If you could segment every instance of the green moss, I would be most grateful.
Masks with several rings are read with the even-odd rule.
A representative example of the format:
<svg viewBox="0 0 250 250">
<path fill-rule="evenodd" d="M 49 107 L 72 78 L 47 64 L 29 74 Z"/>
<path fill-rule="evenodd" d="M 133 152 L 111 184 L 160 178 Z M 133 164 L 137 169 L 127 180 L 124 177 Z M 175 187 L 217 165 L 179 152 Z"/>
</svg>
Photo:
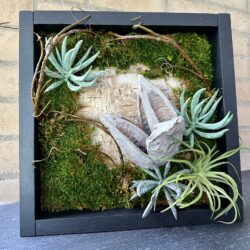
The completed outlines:
<svg viewBox="0 0 250 250">
<path fill-rule="evenodd" d="M 64 116 L 49 112 L 57 110 L 72 113 L 76 110 L 77 104 L 77 95 L 70 92 L 65 85 L 43 95 L 41 102 L 42 108 L 51 100 L 50 104 L 46 110 L 46 114 L 39 120 L 39 138 L 41 146 L 41 158 L 46 158 L 50 155 L 51 156 L 39 165 L 40 174 L 41 202 L 41 209 L 52 212 L 76 209 L 84 209 L 97 210 L 123 207 L 128 208 L 136 206 L 144 206 L 145 199 L 129 202 L 131 196 L 131 192 L 128 187 L 131 185 L 131 181 L 135 179 L 145 179 L 144 174 L 135 168 L 130 166 L 117 166 L 110 168 L 108 160 L 99 153 L 99 147 L 92 142 L 92 134 L 95 128 L 88 123 L 70 121 Z"/>
<path fill-rule="evenodd" d="M 62 153 L 50 160 L 49 170 L 45 171 L 46 166 L 42 166 L 42 180 L 41 184 L 42 190 L 42 195 L 41 199 L 42 203 L 42 210 L 55 211 L 78 209 L 83 209 L 98 210 L 116 208 L 122 207 L 127 209 L 137 204 L 129 202 L 131 194 L 128 188 L 124 189 L 122 185 L 124 179 L 130 183 L 132 174 L 119 167 L 109 170 L 106 165 L 95 159 L 93 155 L 89 154 L 88 156 L 83 157 L 78 153 L 74 153 Z"/>
<path fill-rule="evenodd" d="M 77 209 L 83 209 L 98 210 L 114 208 L 128 208 L 145 205 L 149 197 L 129 202 L 131 192 L 128 188 L 133 180 L 146 179 L 145 175 L 137 169 L 129 166 L 110 166 L 109 162 L 100 154 L 98 145 L 92 143 L 92 135 L 94 128 L 89 124 L 70 121 L 63 116 L 50 112 L 56 110 L 74 114 L 78 108 L 77 94 L 70 92 L 65 83 L 62 86 L 43 95 L 41 99 L 41 110 L 50 101 L 49 105 L 39 122 L 39 135 L 41 147 L 41 158 L 45 158 L 50 154 L 49 158 L 40 164 L 41 208 L 50 212 Z M 165 62 L 193 69 L 171 45 L 145 40 L 114 41 L 111 37 L 103 33 L 98 33 L 94 35 L 81 33 L 68 37 L 68 49 L 74 47 L 77 41 L 82 39 L 83 43 L 76 59 L 80 59 L 89 47 L 93 47 L 91 55 L 100 50 L 100 54 L 93 66 L 102 69 L 109 67 L 115 67 L 118 72 L 126 70 L 132 65 L 139 63 L 149 67 L 142 74 L 151 79 L 168 76 L 169 72 L 161 65 Z M 213 78 L 213 69 L 211 61 L 211 46 L 205 36 L 193 33 L 183 34 L 179 33 L 171 35 L 181 46 L 193 60 L 210 85 Z M 198 79 L 190 72 L 174 68 L 172 74 L 183 79 L 186 85 L 187 96 L 204 86 L 203 82 Z M 48 63 L 48 67 L 53 70 L 53 66 Z M 178 171 L 178 166 L 172 169 Z M 52 147 L 54 149 L 50 155 Z"/>
<path fill-rule="evenodd" d="M 47 92 L 43 95 L 42 96 L 40 102 L 41 109 L 45 107 L 49 102 L 49 104 L 46 109 L 46 113 L 57 110 L 58 111 L 62 111 L 66 113 L 71 113 L 77 111 L 78 107 L 78 103 L 77 94 L 72 92 L 68 89 L 66 84 L 64 84 L 57 88 L 52 91 Z"/>
<path fill-rule="evenodd" d="M 43 158 L 48 156 L 52 148 L 54 148 L 49 158 L 40 164 L 41 188 L 41 205 L 43 210 L 52 211 L 58 211 L 74 209 L 84 209 L 96 210 L 123 207 L 127 208 L 139 205 L 138 202 L 128 202 L 131 194 L 128 188 L 131 183 L 131 180 L 145 178 L 143 174 L 135 168 L 118 166 L 109 169 L 103 157 L 98 152 L 98 146 L 92 143 L 91 138 L 94 129 L 88 124 L 68 121 L 63 117 L 50 116 L 50 119 L 45 118 L 40 121 L 40 139 Z"/>
<path fill-rule="evenodd" d="M 95 54 L 98 50 L 101 52 L 97 60 L 93 64 L 93 66 L 103 69 L 110 67 L 114 67 L 118 70 L 127 70 L 130 66 L 138 63 L 143 64 L 150 69 L 141 73 L 151 79 L 162 77 L 169 75 L 169 69 L 164 68 L 164 63 L 166 62 L 178 66 L 186 67 L 193 70 L 189 63 L 182 57 L 180 53 L 169 44 L 165 44 L 150 40 L 141 39 L 122 41 L 116 41 L 106 33 L 98 32 L 94 35 L 86 33 L 81 33 L 68 37 L 68 49 L 73 48 L 78 40 L 83 40 L 81 48 L 77 56 L 76 60 L 80 59 L 90 46 L 92 46 L 92 50 L 91 55 Z M 199 35 L 195 33 L 177 33 L 170 35 L 186 52 L 194 62 L 210 86 L 213 79 L 213 70 L 211 49 L 211 45 L 205 35 Z M 195 91 L 204 86 L 204 83 L 193 74 L 177 67 L 174 67 L 172 71 L 173 75 L 180 78 L 185 82 L 187 89 L 187 94 L 192 95 Z"/>
</svg>

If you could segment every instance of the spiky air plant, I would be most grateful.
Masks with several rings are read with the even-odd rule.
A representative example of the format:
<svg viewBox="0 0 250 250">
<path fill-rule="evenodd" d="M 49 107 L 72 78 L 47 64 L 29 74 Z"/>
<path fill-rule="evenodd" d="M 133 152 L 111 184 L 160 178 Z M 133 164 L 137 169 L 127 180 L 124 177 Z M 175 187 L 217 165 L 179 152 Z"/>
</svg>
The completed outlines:
<svg viewBox="0 0 250 250">
<path fill-rule="evenodd" d="M 185 189 L 177 199 L 167 208 L 162 211 L 163 212 L 168 210 L 175 206 L 179 207 L 181 209 L 185 208 L 197 203 L 202 198 L 203 194 L 206 194 L 212 214 L 211 219 L 216 220 L 226 214 L 233 208 L 234 216 L 232 221 L 223 222 L 229 224 L 235 222 L 240 215 L 239 209 L 236 201 L 240 198 L 242 199 L 235 181 L 233 178 L 224 172 L 218 170 L 219 167 L 227 165 L 235 169 L 234 165 L 227 161 L 229 157 L 237 153 L 241 148 L 239 147 L 226 152 L 220 155 L 215 146 L 211 148 L 204 142 L 197 143 L 197 148 L 192 148 L 189 144 L 182 142 L 186 148 L 178 153 L 192 153 L 195 157 L 190 161 L 182 159 L 169 159 L 169 162 L 173 162 L 182 164 L 191 171 L 178 172 L 168 176 L 154 191 L 155 193 L 165 186 L 174 183 L 176 184 L 184 182 L 186 185 Z M 232 195 L 228 195 L 228 190 L 224 188 L 230 188 Z M 187 200 L 186 198 L 191 196 L 189 195 L 193 193 L 193 198 Z M 225 201 L 226 207 L 223 206 L 223 200 Z M 194 197 L 195 189 L 197 193 Z"/>
<path fill-rule="evenodd" d="M 151 197 L 149 202 L 143 213 L 142 218 L 144 218 L 149 215 L 150 212 L 153 208 L 155 211 L 158 196 L 161 190 L 161 188 L 156 190 L 154 189 L 157 187 L 162 184 L 162 182 L 167 176 L 169 172 L 170 168 L 170 164 L 168 163 L 167 163 L 164 168 L 163 175 L 157 167 L 154 171 L 152 170 L 147 169 L 143 168 L 139 168 L 151 177 L 151 179 L 145 180 L 138 180 L 131 182 L 133 183 L 130 189 L 134 189 L 136 191 L 134 195 L 132 196 L 130 200 L 140 197 L 145 194 L 149 192 L 151 193 Z M 173 205 L 174 201 L 180 197 L 182 193 L 186 186 L 187 185 L 185 185 L 181 183 L 175 184 L 177 183 L 169 183 L 171 184 L 164 185 L 162 188 L 164 195 L 167 201 L 169 206 L 171 206 L 171 210 L 176 220 L 177 220 L 177 211 L 175 206 Z M 183 172 L 186 172 L 190 170 L 188 170 L 182 169 L 184 170 L 179 171 L 179 174 Z"/>
<path fill-rule="evenodd" d="M 78 91 L 83 88 L 88 87 L 94 86 L 97 79 L 103 72 L 99 71 L 93 72 L 91 65 L 86 72 L 82 75 L 75 75 L 87 67 L 95 61 L 100 52 L 98 52 L 89 58 L 88 57 L 91 50 L 91 46 L 84 55 L 79 61 L 75 63 L 75 59 L 83 41 L 82 40 L 78 41 L 74 48 L 67 51 L 67 35 L 63 40 L 61 48 L 61 52 L 59 52 L 58 48 L 55 48 L 55 55 L 52 51 L 48 58 L 50 62 L 56 70 L 56 72 L 51 70 L 46 66 L 45 71 L 46 75 L 57 80 L 51 84 L 48 88 L 46 88 L 44 92 L 47 92 L 54 89 L 58 87 L 64 83 L 66 83 L 69 89 L 74 92 Z M 49 43 L 52 38 L 48 38 L 50 39 L 46 39 L 45 51 Z"/>
<path fill-rule="evenodd" d="M 185 125 L 186 129 L 185 135 L 189 137 L 190 144 L 192 147 L 194 146 L 195 136 L 198 135 L 204 138 L 211 139 L 216 139 L 223 136 L 229 129 L 222 129 L 226 126 L 232 121 L 233 115 L 229 111 L 227 114 L 221 121 L 214 123 L 209 123 L 209 122 L 215 113 L 219 103 L 222 98 L 222 96 L 216 100 L 218 92 L 218 90 L 214 93 L 212 97 L 206 98 L 200 101 L 201 94 L 207 89 L 203 88 L 196 92 L 192 98 L 185 99 L 184 97 L 185 93 L 185 89 L 182 93 L 180 97 L 180 111 L 176 109 L 177 114 L 183 117 L 185 121 Z M 190 116 L 188 111 L 190 105 Z M 189 104 L 191 99 L 191 104 Z"/>
</svg>

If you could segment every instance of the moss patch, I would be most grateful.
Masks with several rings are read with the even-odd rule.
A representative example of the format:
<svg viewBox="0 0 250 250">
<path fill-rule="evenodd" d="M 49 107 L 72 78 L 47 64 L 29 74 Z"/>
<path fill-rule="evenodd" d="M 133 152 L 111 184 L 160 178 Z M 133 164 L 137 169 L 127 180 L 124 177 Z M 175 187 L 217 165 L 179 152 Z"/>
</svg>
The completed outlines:
<svg viewBox="0 0 250 250">
<path fill-rule="evenodd" d="M 89 124 L 82 122 L 75 122 L 67 120 L 64 115 L 49 114 L 40 120 L 39 127 L 39 137 L 41 145 L 41 151 L 42 157 L 51 156 L 40 164 L 41 196 L 41 205 L 43 210 L 52 211 L 58 211 L 74 209 L 83 209 L 98 210 L 122 207 L 129 208 L 134 206 L 143 201 L 129 202 L 131 193 L 128 188 L 132 180 L 137 179 L 145 178 L 143 174 L 135 168 L 128 166 L 117 166 L 109 169 L 107 165 L 107 161 L 99 152 L 98 145 L 95 145 L 91 140 L 94 127 Z M 55 103 L 55 99 L 51 98 L 54 108 L 60 107 L 63 111 L 71 103 L 72 110 L 68 110 L 73 112 L 75 100 L 68 92 L 68 101 Z M 60 95 L 64 96 L 67 91 L 63 86 L 55 90 L 55 97 Z M 44 99 L 48 98 L 45 94 Z M 42 103 L 47 101 L 43 100 Z"/>
<path fill-rule="evenodd" d="M 115 41 L 113 37 L 101 32 L 96 32 L 95 35 L 84 33 L 78 33 L 69 37 L 68 38 L 67 46 L 69 50 L 74 47 L 77 41 L 83 40 L 80 50 L 76 58 L 76 61 L 80 59 L 90 46 L 92 46 L 91 56 L 97 52 L 100 51 L 98 58 L 92 65 L 101 69 L 104 69 L 110 67 L 115 67 L 119 71 L 127 70 L 132 65 L 139 63 L 149 67 L 150 71 L 146 70 L 143 74 L 148 78 L 153 79 L 169 75 L 169 67 L 166 71 L 164 64 L 166 62 L 173 65 L 186 67 L 192 69 L 189 63 L 183 58 L 179 52 L 170 45 L 151 40 L 141 39 L 121 41 Z M 205 35 L 199 35 L 195 33 L 176 33 L 171 35 L 170 35 L 186 52 L 194 62 L 208 83 L 211 84 L 213 77 L 213 67 L 211 57 L 211 45 Z M 191 73 L 177 67 L 172 70 L 173 75 L 183 79 L 187 87 L 187 92 L 193 92 L 204 86 L 203 82 Z M 52 35 L 51 33 L 46 36 Z"/>
</svg>

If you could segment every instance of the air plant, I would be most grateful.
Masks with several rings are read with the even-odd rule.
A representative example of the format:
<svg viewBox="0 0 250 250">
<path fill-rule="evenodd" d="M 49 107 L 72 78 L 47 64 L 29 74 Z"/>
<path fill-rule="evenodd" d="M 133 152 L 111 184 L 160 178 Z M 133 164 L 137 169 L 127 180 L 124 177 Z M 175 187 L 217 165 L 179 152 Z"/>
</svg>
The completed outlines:
<svg viewBox="0 0 250 250">
<path fill-rule="evenodd" d="M 204 87 L 196 92 L 192 98 L 188 98 L 185 102 L 184 94 L 185 96 L 185 89 L 182 93 L 180 97 L 180 111 L 176 109 L 177 114 L 182 116 L 184 118 L 186 130 L 185 135 L 189 137 L 190 144 L 192 147 L 194 146 L 195 136 L 198 135 L 204 138 L 211 139 L 216 139 L 223 136 L 229 129 L 222 129 L 226 126 L 232 121 L 233 115 L 229 111 L 227 114 L 221 121 L 214 123 L 208 123 L 214 115 L 216 111 L 218 105 L 222 97 L 221 97 L 216 100 L 217 94 L 218 94 L 218 90 L 214 93 L 212 97 L 206 98 L 201 101 L 200 102 L 200 98 L 205 89 Z M 190 100 L 191 100 L 190 109 L 190 116 L 188 113 L 188 109 Z"/>
<path fill-rule="evenodd" d="M 67 51 L 67 35 L 63 40 L 61 48 L 61 52 L 59 52 L 58 48 L 55 48 L 56 56 L 52 51 L 48 58 L 50 62 L 56 70 L 56 72 L 51 70 L 47 67 L 45 68 L 45 72 L 48 76 L 57 80 L 48 87 L 46 88 L 44 92 L 47 92 L 54 89 L 58 87 L 64 83 L 66 83 L 69 89 L 74 92 L 78 91 L 83 88 L 88 87 L 95 86 L 96 80 L 103 72 L 99 71 L 93 72 L 91 65 L 86 72 L 82 75 L 78 76 L 79 75 L 75 75 L 80 72 L 90 65 L 90 64 L 94 62 L 100 52 L 98 52 L 89 58 L 88 57 L 91 50 L 91 46 L 84 55 L 79 61 L 75 63 L 75 59 L 83 41 L 82 40 L 78 41 L 74 48 Z M 52 38 L 48 38 L 50 39 L 46 39 L 46 44 L 45 49 L 47 53 L 48 45 Z"/>
<path fill-rule="evenodd" d="M 167 208 L 162 211 L 163 212 L 171 209 L 176 206 L 182 209 L 190 206 L 198 202 L 204 194 L 206 194 L 212 214 L 211 219 L 216 220 L 226 214 L 233 208 L 234 216 L 231 222 L 223 222 L 229 224 L 235 222 L 240 215 L 239 209 L 237 203 L 238 198 L 241 198 L 237 185 L 234 179 L 224 172 L 218 170 L 219 167 L 227 165 L 235 169 L 234 165 L 226 160 L 231 156 L 237 153 L 241 148 L 239 147 L 226 152 L 218 156 L 218 151 L 216 151 L 216 145 L 211 149 L 206 143 L 202 142 L 198 144 L 197 148 L 193 148 L 189 145 L 183 142 L 182 142 L 187 148 L 178 153 L 191 153 L 194 155 L 194 159 L 190 161 L 182 159 L 169 159 L 169 162 L 179 163 L 184 165 L 191 171 L 179 172 L 175 173 L 167 177 L 153 192 L 157 192 L 164 186 L 175 183 L 176 184 L 184 182 L 186 184 L 186 188 L 176 200 Z M 195 189 L 198 193 L 191 201 L 186 199 L 190 194 L 194 194 Z M 232 190 L 232 196 L 229 195 L 221 185 L 226 186 Z M 225 207 L 222 206 L 222 200 L 226 200 L 228 205 Z"/>
<path fill-rule="evenodd" d="M 131 189 L 135 189 L 136 193 L 132 196 L 130 200 L 140 197 L 145 194 L 149 192 L 151 192 L 151 197 L 149 202 L 143 213 L 142 218 L 144 218 L 149 215 L 150 212 L 153 208 L 155 211 L 158 196 L 161 190 L 161 188 L 156 190 L 155 188 L 158 187 L 167 176 L 169 172 L 170 168 L 170 164 L 168 163 L 167 163 L 164 168 L 163 175 L 158 168 L 155 168 L 154 171 L 149 169 L 141 168 L 139 168 L 151 177 L 151 179 L 145 180 L 138 180 L 131 182 L 133 183 L 131 187 Z M 186 186 L 187 185 L 185 185 L 181 183 L 169 183 L 171 184 L 164 185 L 162 188 L 166 199 L 176 220 L 177 220 L 177 211 L 175 206 L 173 205 L 174 201 L 180 197 L 182 193 Z M 182 172 L 186 172 L 190 170 L 188 170 L 182 169 L 184 170 L 179 171 L 179 175 Z"/>
</svg>

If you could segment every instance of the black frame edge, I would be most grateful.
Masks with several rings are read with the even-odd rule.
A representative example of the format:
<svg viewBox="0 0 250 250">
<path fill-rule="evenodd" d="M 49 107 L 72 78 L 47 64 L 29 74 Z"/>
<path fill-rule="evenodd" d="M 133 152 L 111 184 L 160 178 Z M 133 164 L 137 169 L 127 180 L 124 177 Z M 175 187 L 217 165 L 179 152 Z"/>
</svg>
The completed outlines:
<svg viewBox="0 0 250 250">
<path fill-rule="evenodd" d="M 107 221 L 120 217 L 114 214 L 110 218 L 94 214 L 90 216 L 86 215 L 78 216 L 51 218 L 37 218 L 35 207 L 36 200 L 35 187 L 35 170 L 31 163 L 35 158 L 34 150 L 36 141 L 35 134 L 30 132 L 35 130 L 35 122 L 33 116 L 33 112 L 30 95 L 30 85 L 33 76 L 35 55 L 34 52 L 34 36 L 32 32 L 36 26 L 47 24 L 57 25 L 58 24 L 66 25 L 74 21 L 69 11 L 20 11 L 20 27 L 29 31 L 20 30 L 20 72 L 19 76 L 20 80 L 20 139 L 19 143 L 20 147 L 20 228 L 21 236 L 48 235 L 57 234 L 80 233 L 104 231 L 126 230 L 148 228 L 175 226 L 181 226 L 210 223 L 204 216 L 208 217 L 208 213 L 203 210 L 205 209 L 197 210 L 197 214 L 191 214 L 195 211 L 190 207 L 190 211 L 183 211 L 183 218 L 181 215 L 179 223 L 175 223 L 171 222 L 172 218 L 165 214 L 166 218 L 156 214 L 152 214 L 151 218 L 141 222 L 141 212 L 137 214 L 132 211 L 129 217 L 134 223 L 132 227 L 128 222 L 128 228 L 122 228 L 113 221 L 109 222 Z M 210 26 L 208 27 L 218 28 L 218 45 L 219 56 L 218 63 L 220 67 L 220 84 L 225 97 L 223 103 L 223 113 L 227 113 L 229 110 L 235 115 L 233 121 L 230 126 L 230 130 L 225 137 L 225 150 L 229 150 L 239 145 L 238 135 L 237 110 L 236 101 L 234 71 L 230 19 L 230 15 L 226 14 L 161 13 L 116 12 L 115 12 L 87 12 L 83 14 L 93 13 L 94 17 L 90 23 L 96 25 L 107 25 L 99 20 L 108 17 L 104 20 L 109 24 L 116 21 L 119 14 L 123 17 L 117 25 L 131 25 L 129 19 L 140 14 L 146 15 L 144 25 L 154 26 L 167 24 L 158 19 L 153 19 L 154 23 L 149 23 L 148 16 L 155 15 L 164 14 L 172 26 L 180 25 L 189 26 L 196 21 L 195 27 Z M 235 165 L 240 176 L 240 156 L 237 154 L 229 159 Z M 233 169 L 229 167 L 227 172 L 235 179 L 241 195 L 241 185 L 236 174 Z M 96 228 L 91 230 L 86 229 L 89 223 L 93 222 L 95 217 L 98 221 L 95 226 L 101 225 L 100 231 Z M 243 215 L 243 207 L 242 202 L 238 199 L 238 203 L 241 214 Z M 83 16 L 82 12 L 73 12 L 78 19 Z M 185 22 L 185 16 L 192 17 L 190 22 Z M 125 214 L 119 218 L 127 223 Z M 102 225 L 103 222 L 112 224 L 113 227 Z M 176 23 L 176 15 L 180 17 Z M 226 219 L 231 219 L 231 213 Z M 195 221 L 191 216 L 196 215 Z M 168 217 L 169 221 L 165 222 Z"/>
<path fill-rule="evenodd" d="M 220 53 L 221 75 L 221 82 L 223 94 L 223 105 L 224 115 L 230 111 L 235 116 L 228 127 L 230 129 L 226 134 L 226 151 L 230 150 L 234 148 L 239 147 L 239 137 L 237 108 L 236 93 L 235 79 L 234 66 L 233 45 L 232 40 L 231 21 L 230 14 L 218 14 L 218 42 Z M 240 195 L 242 195 L 241 173 L 240 152 L 230 157 L 230 161 L 235 167 L 235 171 L 231 166 L 227 166 L 227 173 L 236 181 L 237 185 Z M 238 218 L 238 222 L 243 220 L 243 201 L 239 198 L 237 202 L 241 218 Z M 233 216 L 232 212 L 229 217 Z M 232 192 L 229 193 L 232 195 Z"/>
<path fill-rule="evenodd" d="M 131 21 L 131 19 L 140 16 L 142 17 L 138 20 L 144 24 L 142 25 L 157 26 L 162 26 L 166 25 L 171 26 L 193 26 L 198 27 L 202 26 L 217 27 L 218 23 L 217 14 L 199 13 L 175 13 L 153 12 L 126 12 L 104 11 L 84 11 L 84 13 L 81 11 L 74 11 L 73 13 L 75 18 L 80 19 L 90 14 L 91 18 L 85 22 L 86 24 L 99 25 L 110 25 L 111 22 L 114 25 L 132 25 L 136 23 Z M 75 21 L 70 11 L 34 11 L 34 25 L 42 25 L 46 24 L 51 25 L 57 24 L 68 25 Z"/>
<path fill-rule="evenodd" d="M 20 189 L 20 236 L 32 236 L 36 235 L 35 214 L 35 170 L 32 164 L 34 157 L 34 124 L 33 111 L 30 94 L 30 84 L 32 81 L 34 69 L 34 53 L 33 49 L 34 44 L 33 23 L 33 11 L 21 11 L 19 14 L 19 28 L 20 26 L 19 35 L 19 87 L 19 147 Z"/>
<path fill-rule="evenodd" d="M 143 209 L 119 209 L 99 212 L 74 215 L 62 217 L 62 216 L 51 218 L 45 218 L 37 220 L 36 225 L 36 229 L 37 235 L 43 236 L 44 235 L 69 234 L 76 233 L 83 233 L 104 232 L 117 231 L 134 230 L 158 228 L 172 227 L 194 225 L 209 224 L 214 223 L 210 220 L 211 212 L 208 208 L 190 208 L 188 209 L 178 211 L 178 224 L 171 213 L 160 213 L 159 211 L 152 214 L 146 218 L 142 219 Z M 192 218 L 195 214 L 195 220 Z"/>
</svg>

